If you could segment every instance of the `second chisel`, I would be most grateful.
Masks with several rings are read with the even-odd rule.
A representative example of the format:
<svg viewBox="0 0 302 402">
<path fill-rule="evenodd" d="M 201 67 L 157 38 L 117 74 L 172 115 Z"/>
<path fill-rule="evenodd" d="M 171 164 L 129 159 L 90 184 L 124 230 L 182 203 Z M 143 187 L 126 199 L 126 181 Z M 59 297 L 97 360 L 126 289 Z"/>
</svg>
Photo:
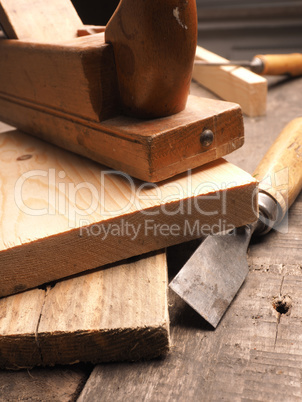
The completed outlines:
<svg viewBox="0 0 302 402">
<path fill-rule="evenodd" d="M 214 66 L 238 66 L 250 68 L 254 72 L 258 74 L 265 75 L 284 75 L 288 74 L 292 76 L 297 76 L 302 75 L 302 54 L 298 53 L 294 53 L 290 54 L 277 54 L 257 55 L 250 61 L 243 61 L 211 62 L 196 59 L 194 63 L 195 65 Z"/>
</svg>

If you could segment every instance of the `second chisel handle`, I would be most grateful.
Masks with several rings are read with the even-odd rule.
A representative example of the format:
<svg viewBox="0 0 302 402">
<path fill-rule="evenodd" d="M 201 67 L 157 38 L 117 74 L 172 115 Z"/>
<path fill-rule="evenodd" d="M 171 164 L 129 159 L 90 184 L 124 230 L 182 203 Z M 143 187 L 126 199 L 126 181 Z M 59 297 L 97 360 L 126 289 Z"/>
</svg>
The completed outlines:
<svg viewBox="0 0 302 402">
<path fill-rule="evenodd" d="M 292 54 L 286 54 L 278 55 L 280 54 L 264 55 L 257 55 L 256 58 L 259 58 L 263 62 L 264 68 L 261 74 L 266 75 L 280 75 L 289 74 L 292 76 L 297 76 L 302 75 L 302 54 L 298 53 L 294 53 Z"/>
<path fill-rule="evenodd" d="M 270 194 L 275 198 L 279 205 L 280 209 L 278 220 L 279 223 L 284 216 L 287 210 L 292 204 L 298 195 L 302 188 L 302 117 L 293 120 L 284 128 L 266 154 L 254 172 L 254 177 L 260 181 L 259 188 Z"/>
</svg>

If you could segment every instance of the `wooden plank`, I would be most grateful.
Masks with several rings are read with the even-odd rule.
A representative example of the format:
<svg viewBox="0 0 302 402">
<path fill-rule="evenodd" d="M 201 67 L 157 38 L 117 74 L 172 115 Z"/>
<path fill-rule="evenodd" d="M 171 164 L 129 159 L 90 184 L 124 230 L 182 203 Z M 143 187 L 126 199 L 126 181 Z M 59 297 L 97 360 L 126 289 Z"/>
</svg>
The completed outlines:
<svg viewBox="0 0 302 402">
<path fill-rule="evenodd" d="M 39 365 L 70 364 L 77 362 L 96 362 L 145 359 L 165 355 L 169 349 L 169 323 L 167 301 L 167 268 L 165 251 L 160 253 L 133 261 L 129 261 L 119 265 L 58 283 L 46 290 L 34 290 L 0 299 L 0 367 L 17 369 Z"/>
<path fill-rule="evenodd" d="M 42 368 L 36 368 L 31 370 L 27 369 L 16 371 L 0 370 L 0 383 L 1 397 L 2 401 L 15 401 L 20 400 L 27 401 L 52 401 L 69 402 L 76 399 L 90 372 L 90 367 L 82 365 L 75 365 L 70 367 Z"/>
<path fill-rule="evenodd" d="M 0 368 L 19 369 L 27 367 L 31 367 L 37 364 L 41 363 L 41 358 L 38 345 L 36 338 L 36 332 L 46 293 L 42 290 L 36 289 L 34 290 L 10 297 L 0 299 Z"/>
<path fill-rule="evenodd" d="M 182 112 L 162 119 L 144 120 L 129 118 L 120 115 L 120 106 L 114 61 L 111 47 L 104 43 L 104 33 L 83 37 L 58 45 L 32 44 L 19 41 L 1 41 L 0 52 L 3 56 L 0 61 L 0 118 L 24 131 L 113 168 L 125 172 L 143 180 L 154 182 L 164 180 L 174 175 L 209 162 L 227 154 L 242 146 L 244 138 L 241 108 L 236 104 L 193 97 L 189 97 L 186 109 Z M 204 129 L 212 129 L 215 139 L 207 148 L 200 143 L 200 136 Z M 125 154 L 134 156 L 125 159 Z"/>
<path fill-rule="evenodd" d="M 0 262 L 1 274 L 0 295 L 4 296 L 100 266 L 191 239 L 200 237 L 202 231 L 219 231 L 255 220 L 255 201 L 253 195 L 257 188 L 256 180 L 240 169 L 222 159 L 157 185 L 143 183 L 123 174 L 109 170 L 97 164 L 17 131 L 9 131 L 0 135 L 0 153 L 1 219 Z"/>
<path fill-rule="evenodd" d="M 167 301 L 167 275 L 166 254 L 163 252 L 156 255 L 130 262 L 97 272 L 59 283 L 48 294 L 45 301 L 38 330 L 38 338 L 44 365 L 69 364 L 75 361 L 100 362 L 147 359 L 165 355 L 169 349 L 169 323 Z"/>
<path fill-rule="evenodd" d="M 47 2 L 43 0 L 1 0 L 0 5 L 0 24 L 9 38 L 14 39 L 19 39 L 36 42 L 52 43 L 67 40 L 76 37 L 77 31 L 83 25 L 79 17 L 70 0 L 52 0 Z"/>
<path fill-rule="evenodd" d="M 195 65 L 193 71 L 193 79 L 225 100 L 237 103 L 241 106 L 243 112 L 250 117 L 262 116 L 266 113 L 267 83 L 266 79 L 244 68 L 240 67 L 227 66 L 221 67 L 210 67 L 199 65 Z M 211 62 L 227 62 L 228 60 L 213 53 L 201 47 L 197 46 L 196 53 L 196 59 Z"/>
</svg>

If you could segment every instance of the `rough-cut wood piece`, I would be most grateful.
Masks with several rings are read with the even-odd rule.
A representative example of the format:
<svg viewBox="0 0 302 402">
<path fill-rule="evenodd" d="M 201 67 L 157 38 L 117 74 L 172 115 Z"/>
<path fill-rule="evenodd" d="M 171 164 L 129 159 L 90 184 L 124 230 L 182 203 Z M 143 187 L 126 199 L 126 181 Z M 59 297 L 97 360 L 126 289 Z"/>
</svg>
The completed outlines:
<svg viewBox="0 0 302 402">
<path fill-rule="evenodd" d="M 153 182 L 163 180 L 188 169 L 196 167 L 225 155 L 240 147 L 243 143 L 244 135 L 241 108 L 236 104 L 194 97 L 190 97 L 186 109 L 181 113 L 166 118 L 146 121 L 119 116 L 120 106 L 114 61 L 111 46 L 104 44 L 104 33 L 86 36 L 58 45 L 30 44 L 17 41 L 1 41 L 0 52 L 3 56 L 0 60 L 0 117 L 5 121 L 31 134 L 42 138 L 57 145 L 144 180 Z M 200 135 L 204 129 L 211 129 L 216 138 L 210 147 L 203 147 L 200 142 Z"/>
<path fill-rule="evenodd" d="M 0 383 L 1 397 L 2 401 L 43 401 L 48 402 L 53 401 L 68 402 L 76 400 L 78 395 L 90 373 L 90 368 L 83 365 L 75 365 L 71 367 L 62 367 L 58 366 L 54 368 L 36 368 L 28 371 L 28 369 L 17 371 L 0 370 Z"/>
<path fill-rule="evenodd" d="M 221 159 L 187 174 L 183 174 L 157 185 L 143 183 L 123 174 L 109 170 L 97 164 L 17 131 L 9 131 L 0 135 L 0 148 L 1 223 L 0 262 L 1 274 L 0 295 L 4 296 L 83 271 L 188 240 L 200 237 L 202 231 L 222 230 L 231 226 L 239 226 L 255 220 L 255 201 L 253 194 L 257 187 L 256 180 L 243 171 Z"/>
<path fill-rule="evenodd" d="M 66 364 L 72 363 L 76 360 L 94 362 L 133 360 L 158 357 L 167 353 L 169 349 L 169 323 L 167 301 L 167 276 L 166 253 L 162 252 L 156 255 L 120 265 L 56 284 L 46 297 L 37 334 L 44 364 L 49 365 L 61 363 Z"/>
<path fill-rule="evenodd" d="M 76 37 L 77 31 L 83 24 L 72 4 L 70 0 L 53 0 L 49 1 L 41 0 L 0 0 L 0 24 L 9 38 L 38 42 L 51 43 L 58 42 Z"/>
<path fill-rule="evenodd" d="M 150 2 L 131 0 L 121 0 L 116 10 L 107 25 L 105 33 L 106 42 L 112 44 L 114 52 L 120 93 L 124 112 L 128 115 L 145 118 L 155 118 L 172 115 L 185 109 L 190 87 L 195 52 L 197 41 L 197 13 L 195 0 L 187 0 L 184 4 L 183 0 L 154 0 Z"/>
<path fill-rule="evenodd" d="M 166 354 L 169 349 L 169 323 L 167 301 L 167 277 L 166 252 L 160 253 L 58 283 L 47 290 L 34 290 L 0 299 L 0 367 L 16 369 L 38 365 L 70 364 L 77 362 L 98 362 L 128 360 L 138 360 L 142 358 L 152 358 Z"/>
<path fill-rule="evenodd" d="M 229 101 L 238 103 L 241 107 L 243 112 L 250 117 L 260 116 L 266 114 L 267 83 L 266 79 L 242 67 L 227 66 L 219 67 L 212 67 L 199 65 L 195 65 L 193 71 L 193 79 L 223 99 Z M 203 60 L 210 62 L 227 62 L 228 60 L 213 53 L 201 47 L 197 46 L 196 53 L 196 59 Z"/>
<path fill-rule="evenodd" d="M 37 289 L 10 297 L 0 299 L 0 368 L 19 369 L 26 367 L 31 367 L 41 362 L 41 358 L 38 344 L 36 338 L 36 332 L 45 297 L 45 291 Z"/>
</svg>

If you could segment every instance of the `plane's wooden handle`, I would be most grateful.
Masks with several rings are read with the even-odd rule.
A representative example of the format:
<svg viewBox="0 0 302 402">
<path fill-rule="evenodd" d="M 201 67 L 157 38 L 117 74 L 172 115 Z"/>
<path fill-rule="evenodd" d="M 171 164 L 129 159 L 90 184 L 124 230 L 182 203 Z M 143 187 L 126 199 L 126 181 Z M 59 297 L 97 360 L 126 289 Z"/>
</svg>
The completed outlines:
<svg viewBox="0 0 302 402">
<path fill-rule="evenodd" d="M 298 195 L 302 188 L 302 116 L 291 121 L 282 131 L 262 160 L 254 173 L 255 178 L 260 181 L 259 188 L 271 194 L 277 201 L 280 207 L 280 212 L 278 222 L 282 220 L 287 210 L 292 204 Z"/>
<path fill-rule="evenodd" d="M 261 74 L 266 75 L 280 75 L 289 74 L 292 76 L 297 76 L 302 75 L 302 54 L 298 53 L 294 53 L 292 54 L 284 54 L 280 55 L 276 54 L 268 55 L 257 55 L 256 57 L 262 60 L 264 67 L 264 69 Z"/>
<path fill-rule="evenodd" d="M 197 13 L 195 0 L 151 0 L 147 1 L 127 0 L 121 0 L 117 9 L 107 25 L 105 33 L 105 41 L 113 46 L 121 100 L 125 113 L 138 117 L 149 118 L 156 118 L 171 115 L 179 112 L 185 108 L 189 92 L 197 41 Z"/>
</svg>

